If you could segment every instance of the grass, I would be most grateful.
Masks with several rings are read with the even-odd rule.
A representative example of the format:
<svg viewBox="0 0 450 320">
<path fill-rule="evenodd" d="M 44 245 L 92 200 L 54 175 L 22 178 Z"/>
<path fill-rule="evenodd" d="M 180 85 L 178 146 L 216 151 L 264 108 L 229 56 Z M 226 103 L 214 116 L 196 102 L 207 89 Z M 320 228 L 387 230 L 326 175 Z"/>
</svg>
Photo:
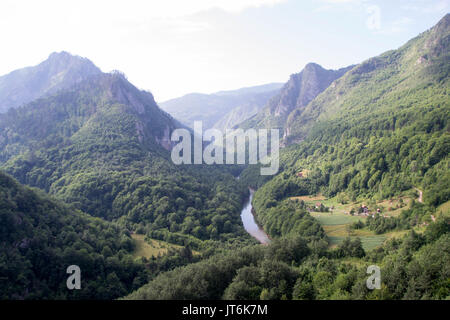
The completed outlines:
<svg viewBox="0 0 450 320">
<path fill-rule="evenodd" d="M 370 235 L 372 236 L 368 236 L 360 237 L 364 250 L 368 251 L 373 249 L 380 245 L 387 239 L 386 235 Z M 342 237 L 330 236 L 330 241 L 331 247 L 334 247 L 340 244 L 345 238 L 346 237 Z"/>
<path fill-rule="evenodd" d="M 326 226 L 333 225 L 337 225 L 350 224 L 359 220 L 364 220 L 365 218 L 364 217 L 347 215 L 340 213 L 332 212 L 334 213 L 324 212 L 311 212 L 311 216 L 312 216 L 318 220 L 322 225 Z"/>
<path fill-rule="evenodd" d="M 370 236 L 374 234 L 372 231 L 365 229 L 353 230 L 349 230 L 349 225 L 347 224 L 343 224 L 339 225 L 322 225 L 323 228 L 328 236 L 342 237 L 353 236 L 363 237 L 366 236 Z"/>
<path fill-rule="evenodd" d="M 135 243 L 136 247 L 133 253 L 134 258 L 141 257 L 149 258 L 161 256 L 167 253 L 169 248 L 180 249 L 183 247 L 177 245 L 171 244 L 163 241 L 151 239 L 148 241 L 145 240 L 145 235 L 137 234 L 132 234 L 131 236 Z"/>
<path fill-rule="evenodd" d="M 385 234 L 387 237 L 387 239 L 400 238 L 407 234 L 410 230 L 401 230 L 397 231 L 393 231 Z"/>
<path fill-rule="evenodd" d="M 383 213 L 389 216 L 396 216 L 400 215 L 401 212 L 409 207 L 412 199 L 408 197 L 403 196 L 396 199 L 388 199 L 380 201 L 377 202 L 377 205 L 382 207 L 384 208 Z M 401 207 L 401 206 L 400 200 L 401 198 L 405 206 Z M 391 212 L 387 209 L 392 208 Z M 400 208 L 395 208 L 398 206 Z"/>
<path fill-rule="evenodd" d="M 361 240 L 363 248 L 367 251 L 375 248 L 383 243 L 388 238 L 387 234 L 379 235 L 374 234 L 374 232 L 367 229 L 352 230 L 348 229 L 350 224 L 357 221 L 367 219 L 364 217 L 347 215 L 343 212 L 323 213 L 312 212 L 311 215 L 317 219 L 321 224 L 330 240 L 330 246 L 334 247 L 338 245 L 347 237 L 359 237 Z"/>
<path fill-rule="evenodd" d="M 312 195 L 302 196 L 292 197 L 289 199 L 294 200 L 302 200 L 308 203 L 310 201 L 314 201 L 325 200 L 327 199 L 323 196 L 319 194 L 320 195 Z"/>
<path fill-rule="evenodd" d="M 293 197 L 290 199 L 302 200 L 309 205 L 314 205 L 319 202 L 328 207 L 333 207 L 332 212 L 311 212 L 310 214 L 319 221 L 330 240 L 330 246 L 335 247 L 341 243 L 346 237 L 360 237 L 364 250 L 371 250 L 382 244 L 388 239 L 397 238 L 402 236 L 408 232 L 407 230 L 395 231 L 379 235 L 365 228 L 357 230 L 350 230 L 349 225 L 359 220 L 363 221 L 368 218 L 364 216 L 354 216 L 347 214 L 352 208 L 358 208 L 363 203 L 368 204 L 368 201 L 360 201 L 352 203 L 343 204 L 338 202 L 336 198 L 327 198 L 319 194 L 320 195 L 312 195 Z M 393 199 L 389 199 L 377 201 L 376 205 L 383 208 L 382 213 L 388 216 L 398 216 L 404 210 L 408 208 L 411 202 L 411 198 L 407 196 L 403 196 Z M 450 211 L 450 201 L 438 208 L 445 212 Z M 401 202 L 401 198 L 405 206 L 401 207 Z M 374 208 L 374 204 L 368 206 Z M 391 208 L 390 212 L 387 208 Z"/>
</svg>

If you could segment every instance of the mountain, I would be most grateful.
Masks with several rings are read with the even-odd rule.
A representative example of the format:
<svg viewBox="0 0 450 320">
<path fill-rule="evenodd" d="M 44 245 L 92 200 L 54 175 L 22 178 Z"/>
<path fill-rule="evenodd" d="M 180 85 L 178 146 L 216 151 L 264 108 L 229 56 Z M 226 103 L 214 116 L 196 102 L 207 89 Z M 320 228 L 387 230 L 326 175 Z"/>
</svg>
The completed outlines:
<svg viewBox="0 0 450 320">
<path fill-rule="evenodd" d="M 277 93 L 281 86 L 279 83 L 272 83 L 263 85 L 238 89 L 230 91 L 222 91 L 211 94 L 206 94 L 194 93 L 160 103 L 161 108 L 166 111 L 186 125 L 192 127 L 194 121 L 203 121 L 203 128 L 206 129 L 213 127 L 222 130 L 233 127 L 239 123 L 253 115 L 263 107 L 267 101 Z"/>
<path fill-rule="evenodd" d="M 285 123 L 289 145 L 280 152 L 280 172 L 267 182 L 256 185 L 249 183 L 253 168 L 249 166 L 240 176 L 240 181 L 259 188 L 254 194 L 252 208 L 255 218 L 272 240 L 268 246 L 250 247 L 237 251 L 231 251 L 157 276 L 126 299 L 303 299 L 346 300 L 353 299 L 420 300 L 449 299 L 450 229 L 450 81 L 450 15 L 446 15 L 437 25 L 397 49 L 372 58 L 354 67 L 305 105 L 292 110 Z M 367 272 L 375 266 L 381 276 L 380 288 L 370 289 Z M 286 114 L 285 104 L 274 103 L 270 116 Z M 261 124 L 271 124 L 269 119 Z"/>
<path fill-rule="evenodd" d="M 378 234 L 397 228 L 412 227 L 432 216 L 438 206 L 450 200 L 450 136 L 449 129 L 450 101 L 449 97 L 450 83 L 449 79 L 450 65 L 450 13 L 434 27 L 411 40 L 401 47 L 372 58 L 354 67 L 308 104 L 304 110 L 290 114 L 287 127 L 289 147 L 281 152 L 281 169 L 278 175 L 259 189 L 254 196 L 255 209 L 262 224 L 267 228 L 271 228 L 273 234 L 283 234 L 279 226 L 278 204 L 290 196 L 321 194 L 329 198 L 336 197 L 341 203 L 364 201 L 379 201 L 401 196 L 416 189 L 420 189 L 420 201 L 424 205 L 412 206 L 410 211 L 387 223 L 383 218 L 377 220 L 372 227 Z"/>
<path fill-rule="evenodd" d="M 315 63 L 308 63 L 300 73 L 291 75 L 289 80 L 282 88 L 278 94 L 271 99 L 264 108 L 255 115 L 240 125 L 243 128 L 284 128 L 286 122 L 289 116 L 293 111 L 302 112 L 305 108 L 314 98 L 328 87 L 334 81 L 340 77 L 353 67 L 351 66 L 337 70 L 328 70 Z"/>
<path fill-rule="evenodd" d="M 113 299 L 128 293 L 137 288 L 147 280 L 148 273 L 143 263 L 138 261 L 133 261 L 131 254 L 134 248 L 129 232 L 124 228 L 112 223 L 93 218 L 79 211 L 72 209 L 40 192 L 20 185 L 16 180 L 0 172 L 0 273 L 1 277 L 0 296 L 1 300 L 20 299 Z M 68 290 L 66 286 L 68 275 L 65 270 L 72 264 L 78 265 L 82 273 L 82 290 Z"/>
<path fill-rule="evenodd" d="M 0 113 L 5 112 L 9 109 L 17 107 L 27 103 L 40 97 L 54 93 L 61 89 L 67 88 L 90 77 L 101 73 L 100 69 L 87 59 L 72 55 L 66 52 L 51 53 L 48 59 L 36 66 L 16 70 L 6 75 L 0 77 Z"/>
<path fill-rule="evenodd" d="M 371 129 L 374 123 L 389 121 L 392 130 L 405 124 L 399 118 L 409 116 L 404 121 L 420 120 L 420 118 L 411 118 L 411 113 L 423 108 L 423 115 L 448 105 L 448 91 L 449 39 L 449 15 L 446 15 L 436 26 L 413 39 L 398 49 L 389 51 L 381 55 L 367 60 L 353 68 L 310 103 L 304 110 L 296 110 L 290 115 L 287 125 L 287 133 L 289 141 L 299 141 L 304 138 L 312 127 L 325 125 L 329 126 L 330 122 L 341 127 L 340 132 L 347 130 L 354 132 L 358 130 Z"/>
<path fill-rule="evenodd" d="M 51 144 L 48 140 L 57 136 L 79 140 L 87 139 L 94 135 L 100 135 L 109 129 L 115 132 L 116 137 L 111 136 L 110 139 L 127 137 L 154 149 L 160 146 L 170 151 L 171 143 L 169 134 L 176 128 L 180 126 L 171 116 L 158 108 L 151 93 L 137 89 L 120 74 L 105 74 L 101 73 L 75 85 L 52 96 L 36 100 L 25 106 L 11 110 L 7 113 L 0 116 L 0 127 L 4 129 L 0 145 L 3 146 L 0 159 L 7 160 L 17 152 L 10 152 L 6 145 L 20 145 L 21 150 L 26 147 L 36 149 L 44 145 Z"/>
<path fill-rule="evenodd" d="M 167 239 L 183 245 L 188 242 L 198 245 L 198 239 L 226 240 L 245 233 L 240 220 L 239 209 L 248 191 L 244 185 L 238 187 L 229 167 L 176 165 L 172 162 L 170 151 L 172 144 L 170 137 L 173 130 L 182 126 L 168 114 L 160 109 L 149 92 L 138 90 L 119 73 L 107 74 L 102 73 L 49 96 L 38 99 L 0 115 L 0 168 L 15 177 L 21 183 L 42 189 L 59 199 L 91 215 L 109 220 L 119 220 L 131 230 L 139 229 L 159 239 Z"/>
<path fill-rule="evenodd" d="M 446 15 L 438 24 L 401 47 L 340 71 L 325 70 L 317 65 L 309 65 L 266 105 L 266 109 L 251 119 L 256 127 L 283 127 L 287 144 L 280 152 L 280 171 L 274 176 L 261 178 L 258 166 L 249 166 L 242 172 L 237 166 L 175 165 L 171 160 L 171 132 L 181 125 L 156 104 L 151 93 L 137 89 L 121 73 L 97 74 L 0 114 L 0 299 L 110 299 L 121 297 L 132 299 L 280 299 L 369 300 L 391 299 L 448 299 L 450 271 L 450 104 L 449 93 L 450 49 L 450 15 Z M 272 241 L 267 245 L 260 245 L 244 231 L 240 212 L 248 196 L 248 186 L 256 188 L 251 203 L 254 219 Z M 183 247 L 174 255 L 172 245 L 156 241 L 168 254 L 147 259 L 136 255 L 136 234 L 142 240 L 141 249 L 158 239 Z M 83 281 L 82 290 L 68 292 L 65 284 L 67 265 L 80 265 Z M 368 268 L 376 266 L 382 279 L 379 291 L 368 288 Z"/>
</svg>

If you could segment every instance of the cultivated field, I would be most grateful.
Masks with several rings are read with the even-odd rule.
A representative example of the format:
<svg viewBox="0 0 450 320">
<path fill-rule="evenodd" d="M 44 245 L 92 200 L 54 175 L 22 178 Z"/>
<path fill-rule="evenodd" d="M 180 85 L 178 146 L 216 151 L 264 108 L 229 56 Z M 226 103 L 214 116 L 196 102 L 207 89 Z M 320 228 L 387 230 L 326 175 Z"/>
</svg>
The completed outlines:
<svg viewBox="0 0 450 320">
<path fill-rule="evenodd" d="M 291 197 L 292 200 L 302 200 L 308 205 L 313 206 L 317 204 L 322 204 L 327 207 L 334 208 L 329 212 L 310 212 L 311 216 L 317 219 L 323 227 L 330 240 L 332 247 L 336 246 L 342 242 L 346 237 L 359 237 L 365 250 L 370 250 L 382 244 L 387 239 L 402 236 L 407 231 L 396 231 L 378 235 L 372 231 L 367 229 L 353 230 L 349 228 L 351 224 L 360 220 L 364 222 L 368 217 L 364 216 L 352 215 L 348 214 L 352 208 L 357 208 L 364 204 L 368 204 L 369 202 L 360 201 L 346 204 L 339 203 L 336 198 L 327 198 L 320 194 L 318 195 L 309 195 L 305 196 Z M 369 208 L 382 207 L 382 214 L 389 216 L 398 216 L 404 210 L 408 208 L 411 202 L 411 198 L 406 196 L 403 196 L 392 199 L 387 199 L 369 204 Z M 450 209 L 450 204 L 447 203 L 443 205 L 449 204 L 447 209 L 444 205 L 443 211 Z"/>
<path fill-rule="evenodd" d="M 145 240 L 145 235 L 137 234 L 132 234 L 132 238 L 135 242 L 136 246 L 135 250 L 133 254 L 134 257 L 143 257 L 148 258 L 161 256 L 167 253 L 170 247 L 171 248 L 180 250 L 182 247 L 177 245 L 171 244 L 163 241 L 151 239 L 148 241 Z"/>
</svg>

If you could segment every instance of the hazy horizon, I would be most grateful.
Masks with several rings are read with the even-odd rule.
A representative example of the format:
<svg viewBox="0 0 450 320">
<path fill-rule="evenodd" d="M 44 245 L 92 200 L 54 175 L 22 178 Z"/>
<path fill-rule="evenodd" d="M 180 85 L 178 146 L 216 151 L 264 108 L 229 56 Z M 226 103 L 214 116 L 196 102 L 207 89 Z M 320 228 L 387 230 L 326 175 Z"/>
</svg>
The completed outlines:
<svg viewBox="0 0 450 320">
<path fill-rule="evenodd" d="M 140 88 L 151 91 L 157 101 L 161 102 L 190 93 L 211 93 L 277 82 L 286 82 L 291 74 L 298 72 L 309 62 L 315 62 L 328 69 L 336 69 L 357 63 L 388 50 L 397 48 L 418 34 L 431 27 L 446 14 L 449 8 L 449 0 L 409 1 L 333 0 L 311 0 L 299 1 L 289 0 L 193 1 L 188 4 L 177 0 L 173 0 L 162 3 L 147 3 L 133 2 L 125 4 L 115 1 L 90 3 L 86 1 L 74 1 L 64 4 L 49 0 L 38 3 L 27 1 L 3 1 L 0 5 L 1 36 L 8 45 L 0 54 L 0 74 L 4 75 L 16 69 L 38 64 L 46 59 L 51 52 L 66 51 L 89 59 L 106 73 L 116 68 L 125 73 L 130 81 Z"/>
</svg>

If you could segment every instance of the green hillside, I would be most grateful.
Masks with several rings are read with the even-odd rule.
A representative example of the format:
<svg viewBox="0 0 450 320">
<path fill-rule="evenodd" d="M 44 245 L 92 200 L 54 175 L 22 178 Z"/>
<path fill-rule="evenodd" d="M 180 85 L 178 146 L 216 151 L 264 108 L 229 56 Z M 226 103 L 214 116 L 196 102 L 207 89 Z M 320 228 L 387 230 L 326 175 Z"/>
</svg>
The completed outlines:
<svg viewBox="0 0 450 320">
<path fill-rule="evenodd" d="M 291 75 L 289 81 L 285 84 L 277 95 L 270 99 L 264 108 L 255 115 L 242 123 L 238 126 L 245 129 L 252 128 L 279 128 L 286 134 L 290 133 L 286 127 L 286 122 L 292 112 L 301 112 L 314 98 L 328 87 L 334 81 L 339 78 L 352 68 L 352 66 L 335 70 L 328 70 L 315 63 L 308 63 L 301 72 Z"/>
<path fill-rule="evenodd" d="M 280 171 L 274 176 L 261 176 L 258 165 L 240 166 L 174 165 L 170 157 L 172 131 L 184 126 L 159 108 L 150 92 L 137 89 L 119 72 L 90 76 L 55 92 L 51 91 L 0 116 L 0 299 L 208 299 L 280 300 L 436 299 L 450 299 L 450 124 L 449 74 L 450 66 L 450 13 L 435 26 L 398 48 L 348 68 L 328 71 L 316 64 L 308 64 L 302 72 L 294 75 L 262 111 L 241 124 L 242 128 L 283 128 L 283 148 L 280 152 Z M 251 212 L 270 240 L 262 246 L 245 231 L 240 214 L 249 193 L 248 187 L 254 188 Z M 83 290 L 68 291 L 66 287 L 66 267 L 73 264 L 80 265 L 83 279 Z M 369 290 L 367 286 L 367 266 L 377 265 L 381 271 L 381 289 Z M 252 93 L 255 88 L 243 88 L 242 94 Z M 230 93 L 220 92 L 212 98 L 223 97 Z M 240 118 L 238 109 L 229 120 Z"/>
<path fill-rule="evenodd" d="M 129 234 L 124 228 L 69 208 L 44 194 L 19 185 L 14 179 L 0 172 L 0 299 L 113 299 L 121 296 L 145 283 L 149 274 L 144 265 L 132 258 L 133 242 Z M 70 291 L 66 286 L 66 281 L 69 276 L 66 272 L 67 267 L 74 264 L 79 266 L 82 272 L 82 289 Z"/>
<path fill-rule="evenodd" d="M 415 187 L 422 189 L 424 201 L 431 209 L 450 199 L 449 153 L 450 149 L 449 120 L 450 108 L 448 75 L 450 67 L 448 49 L 450 34 L 450 15 L 446 15 L 438 25 L 409 42 L 399 49 L 368 60 L 350 71 L 308 105 L 303 113 L 289 122 L 291 143 L 297 139 L 305 140 L 282 151 L 282 172 L 255 194 L 255 203 L 263 208 L 286 197 L 313 194 L 320 192 L 329 197 L 338 195 L 352 201 L 365 198 L 385 199 Z M 297 172 L 308 170 L 308 177 L 298 177 Z"/>
<path fill-rule="evenodd" d="M 272 239 L 272 243 L 266 247 L 256 246 L 218 256 L 162 274 L 126 298 L 131 299 L 326 299 L 449 299 L 449 228 L 448 213 L 444 211 L 450 195 L 449 156 L 449 63 L 450 15 L 446 15 L 436 26 L 400 48 L 371 59 L 355 67 L 333 83 L 301 110 L 294 110 L 287 122 L 287 141 L 291 144 L 281 152 L 281 171 L 270 180 L 258 178 L 258 170 L 251 166 L 244 171 L 240 180 L 260 189 L 254 193 L 253 206 L 257 219 Z M 334 205 L 362 210 L 362 203 L 368 204 L 372 214 L 363 219 L 349 214 L 328 214 Z M 368 265 L 380 266 L 382 278 L 381 289 L 370 291 L 366 285 Z M 400 207 L 400 199 L 409 198 L 408 205 L 388 217 L 383 204 L 394 202 L 394 197 Z M 319 192 L 325 206 L 303 200 L 309 198 L 319 199 Z M 357 235 L 344 238 L 336 226 L 345 228 L 345 233 Z"/>
<path fill-rule="evenodd" d="M 0 115 L 0 167 L 18 179 L 21 183 L 40 188 L 81 210 L 95 216 L 109 220 L 120 219 L 120 223 L 133 230 L 140 229 L 142 233 L 153 232 L 152 237 L 182 244 L 190 239 L 187 235 L 200 239 L 226 240 L 245 233 L 240 220 L 240 208 L 248 191 L 244 185 L 237 185 L 234 177 L 222 168 L 203 166 L 175 166 L 170 159 L 170 134 L 179 124 L 157 106 L 151 94 L 137 89 L 120 74 L 102 74 L 50 97 L 37 100 L 23 107 L 11 110 L 4 115 Z"/>
<path fill-rule="evenodd" d="M 447 14 L 436 26 L 413 39 L 398 49 L 389 51 L 379 56 L 371 58 L 355 67 L 334 83 L 315 99 L 302 111 L 291 114 L 287 124 L 289 132 L 288 140 L 292 142 L 304 139 L 314 126 L 313 135 L 320 132 L 324 142 L 332 134 L 338 138 L 362 137 L 366 138 L 370 135 L 378 135 L 401 128 L 417 121 L 424 121 L 417 114 L 427 115 L 431 112 L 448 111 L 448 90 L 450 19 Z M 432 131 L 435 124 L 445 127 L 442 123 L 446 118 L 435 120 L 429 124 L 428 132 Z"/>
</svg>

